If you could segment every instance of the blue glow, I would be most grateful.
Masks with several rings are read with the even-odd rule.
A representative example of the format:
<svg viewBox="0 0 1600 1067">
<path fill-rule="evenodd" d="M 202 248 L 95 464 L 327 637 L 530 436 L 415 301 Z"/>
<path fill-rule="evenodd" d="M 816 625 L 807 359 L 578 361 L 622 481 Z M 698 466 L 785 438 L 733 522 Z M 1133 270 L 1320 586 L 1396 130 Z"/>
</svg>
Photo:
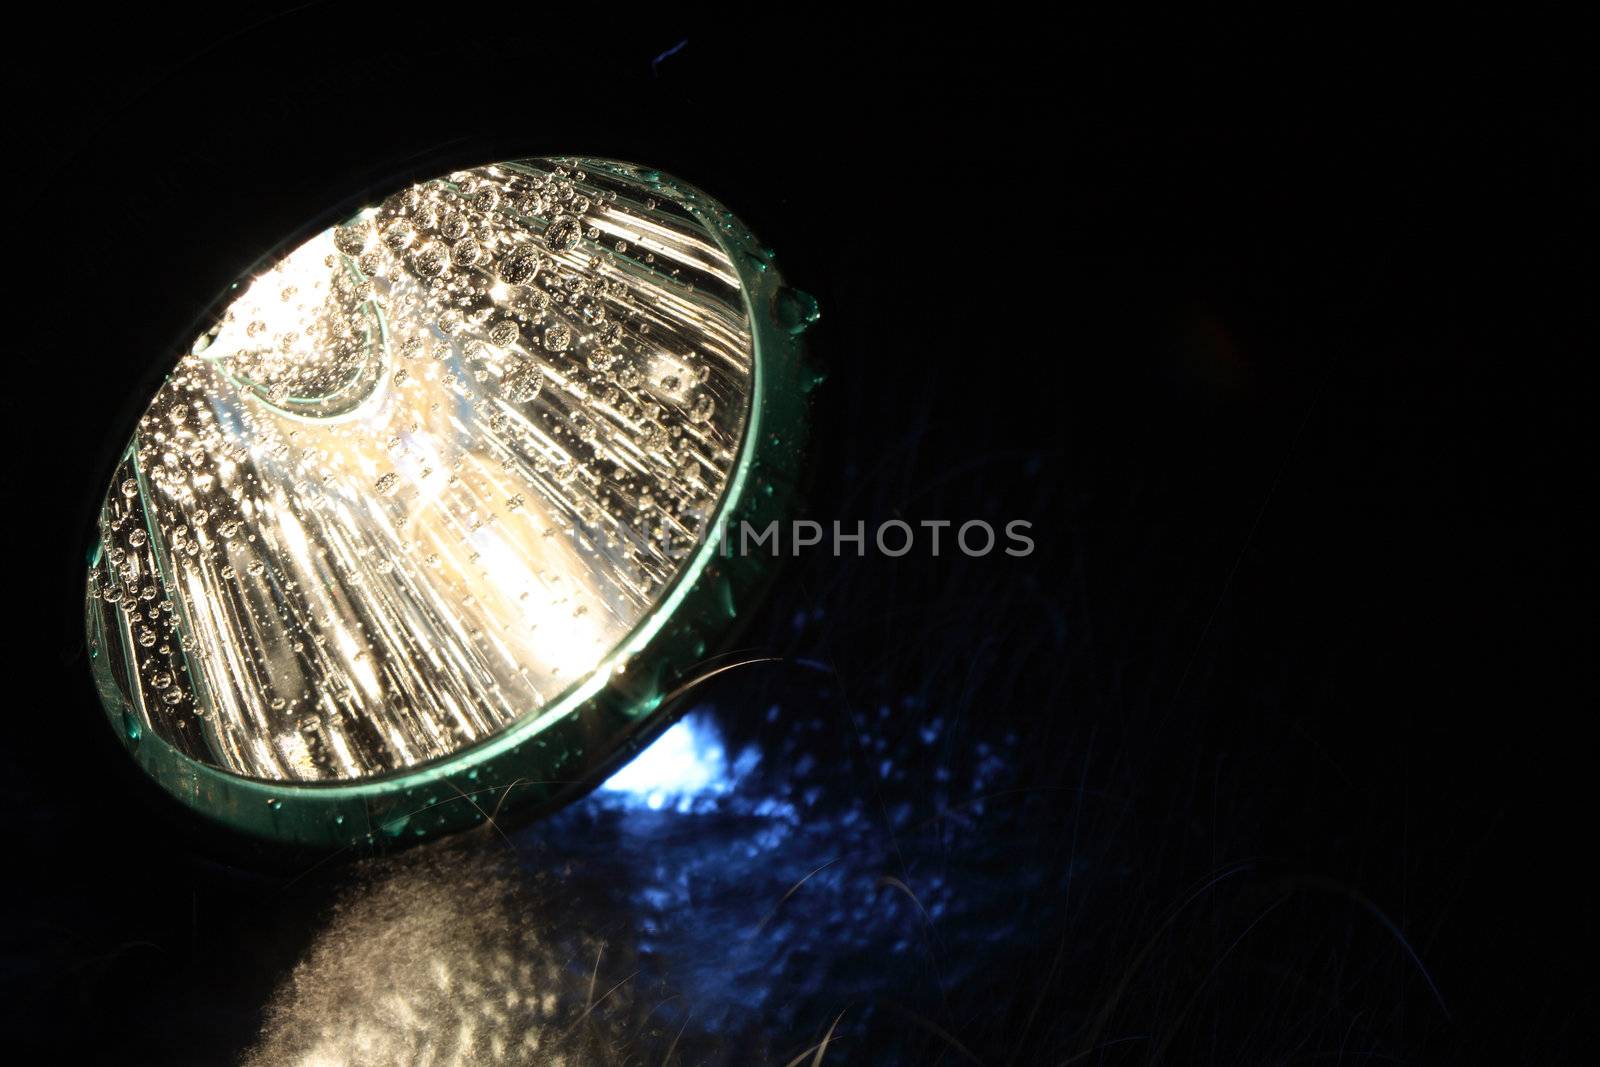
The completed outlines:
<svg viewBox="0 0 1600 1067">
<path fill-rule="evenodd" d="M 641 753 L 600 786 L 600 792 L 620 795 L 631 806 L 638 803 L 655 811 L 672 804 L 687 811 L 696 798 L 726 794 L 735 783 L 720 732 L 709 717 L 693 711 L 669 728 Z"/>
</svg>

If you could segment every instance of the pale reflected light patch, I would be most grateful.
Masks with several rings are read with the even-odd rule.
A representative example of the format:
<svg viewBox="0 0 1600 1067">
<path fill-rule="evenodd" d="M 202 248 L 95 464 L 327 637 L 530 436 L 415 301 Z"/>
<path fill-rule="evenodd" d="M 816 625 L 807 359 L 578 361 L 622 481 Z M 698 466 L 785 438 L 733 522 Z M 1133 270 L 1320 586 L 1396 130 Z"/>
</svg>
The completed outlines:
<svg viewBox="0 0 1600 1067">
<path fill-rule="evenodd" d="M 244 1056 L 245 1067 L 392 1067 L 396 1065 L 546 1067 L 607 1067 L 624 1062 L 622 1036 L 638 1029 L 618 1022 L 636 1018 L 629 955 L 622 946 L 608 946 L 570 929 L 552 888 L 506 864 L 502 852 L 445 848 L 424 851 L 400 861 L 366 864 L 267 1007 L 260 1039 Z"/>
</svg>

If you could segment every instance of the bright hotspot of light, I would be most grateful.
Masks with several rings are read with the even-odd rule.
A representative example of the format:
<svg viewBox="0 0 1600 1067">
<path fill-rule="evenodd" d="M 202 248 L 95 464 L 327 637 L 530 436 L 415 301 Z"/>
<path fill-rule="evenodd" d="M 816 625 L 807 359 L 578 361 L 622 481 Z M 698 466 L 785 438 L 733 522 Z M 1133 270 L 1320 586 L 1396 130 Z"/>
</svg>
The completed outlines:
<svg viewBox="0 0 1600 1067">
<path fill-rule="evenodd" d="M 714 723 L 702 713 L 691 713 L 676 723 L 601 786 L 601 792 L 623 795 L 628 801 L 659 810 L 673 802 L 684 810 L 695 797 L 727 792 L 733 783 L 724 743 Z"/>
</svg>

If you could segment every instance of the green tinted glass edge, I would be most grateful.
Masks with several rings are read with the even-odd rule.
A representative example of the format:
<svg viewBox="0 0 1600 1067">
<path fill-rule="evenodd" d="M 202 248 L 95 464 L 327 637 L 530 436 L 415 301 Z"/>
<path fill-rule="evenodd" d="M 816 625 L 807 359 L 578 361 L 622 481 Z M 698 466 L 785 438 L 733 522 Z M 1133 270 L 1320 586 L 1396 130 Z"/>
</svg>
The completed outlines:
<svg viewBox="0 0 1600 1067">
<path fill-rule="evenodd" d="M 380 850 L 428 840 L 483 824 L 495 813 L 545 807 L 593 783 L 648 736 L 666 697 L 687 678 L 733 621 L 740 605 L 770 577 L 772 558 L 721 553 L 719 538 L 704 540 L 665 597 L 591 674 L 540 711 L 531 712 L 502 733 L 450 756 L 410 770 L 349 784 L 279 782 L 241 777 L 189 758 L 155 734 L 125 729 L 121 696 L 102 650 L 109 639 L 91 614 L 88 636 L 96 687 L 111 725 L 145 773 L 181 804 L 209 820 L 259 840 L 317 850 L 363 847 Z M 714 236 L 738 272 L 752 333 L 753 387 L 741 452 L 711 529 L 729 531 L 745 521 L 759 528 L 789 513 L 807 427 L 807 395 L 819 379 L 803 367 L 799 335 L 816 316 L 814 301 L 785 287 L 767 252 L 727 208 L 700 190 L 645 167 L 587 158 L 572 162 L 652 186 L 686 205 Z"/>
</svg>

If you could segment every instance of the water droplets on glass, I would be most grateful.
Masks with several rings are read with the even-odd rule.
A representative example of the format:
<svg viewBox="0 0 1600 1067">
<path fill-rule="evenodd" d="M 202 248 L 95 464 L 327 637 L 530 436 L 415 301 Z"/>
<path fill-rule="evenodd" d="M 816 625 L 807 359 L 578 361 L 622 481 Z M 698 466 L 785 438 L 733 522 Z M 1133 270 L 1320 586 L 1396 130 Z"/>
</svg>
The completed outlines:
<svg viewBox="0 0 1600 1067">
<path fill-rule="evenodd" d="M 751 388 L 752 339 L 737 273 L 713 233 L 687 206 L 610 165 L 538 160 L 492 165 L 417 185 L 308 240 L 242 286 L 152 399 L 123 456 L 101 511 L 102 551 L 88 579 L 91 621 L 106 638 L 94 668 L 120 701 L 129 739 L 154 733 L 195 759 L 244 776 L 282 780 L 351 780 L 416 766 L 493 736 L 583 680 L 633 630 L 672 583 L 724 492 L 744 430 Z"/>
</svg>

